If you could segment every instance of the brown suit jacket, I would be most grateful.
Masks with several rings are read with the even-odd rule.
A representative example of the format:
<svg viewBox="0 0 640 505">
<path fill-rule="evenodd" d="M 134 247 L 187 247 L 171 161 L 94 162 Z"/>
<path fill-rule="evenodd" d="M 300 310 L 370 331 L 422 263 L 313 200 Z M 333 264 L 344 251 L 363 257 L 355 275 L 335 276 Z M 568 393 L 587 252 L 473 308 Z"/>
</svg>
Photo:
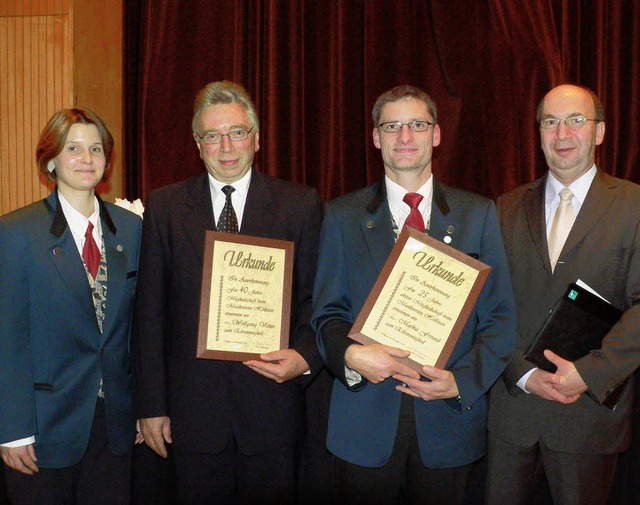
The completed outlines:
<svg viewBox="0 0 640 505">
<path fill-rule="evenodd" d="M 599 404 L 612 390 L 632 373 L 640 363 L 640 227 L 640 186 L 608 175 L 599 169 L 561 253 L 554 274 L 550 265 L 545 227 L 544 195 L 546 176 L 520 187 L 498 199 L 498 205 L 503 235 L 511 273 L 517 310 L 517 345 L 515 357 L 491 392 L 489 431 L 495 436 L 522 447 L 529 447 L 541 439 L 552 450 L 573 453 L 619 453 L 629 446 L 632 381 L 629 382 L 617 408 L 612 410 Z M 543 400 L 520 389 L 515 383 L 534 366 L 522 358 L 522 353 L 537 332 L 554 303 L 559 299 L 568 283 L 581 279 L 614 305 L 624 311 L 623 317 L 605 338 L 602 349 L 593 352 L 575 362 L 577 369 L 588 386 L 590 394 L 583 394 L 575 404 L 567 405 Z"/>
</svg>

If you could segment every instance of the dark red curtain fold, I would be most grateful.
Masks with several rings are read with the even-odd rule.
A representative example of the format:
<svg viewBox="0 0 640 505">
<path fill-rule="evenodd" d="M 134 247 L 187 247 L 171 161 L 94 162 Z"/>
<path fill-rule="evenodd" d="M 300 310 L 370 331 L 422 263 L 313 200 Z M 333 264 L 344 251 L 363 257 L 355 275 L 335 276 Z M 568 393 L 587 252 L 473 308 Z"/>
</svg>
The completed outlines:
<svg viewBox="0 0 640 505">
<path fill-rule="evenodd" d="M 640 118 L 640 0 L 539 0 L 530 3 L 517 0 L 220 0 L 174 0 L 170 2 L 127 0 L 127 86 L 128 192 L 130 197 L 144 196 L 153 189 L 203 171 L 191 134 L 192 102 L 197 91 L 209 81 L 227 79 L 243 83 L 254 99 L 261 119 L 260 148 L 256 161 L 260 171 L 315 186 L 326 200 L 369 184 L 382 174 L 381 158 L 371 142 L 371 108 L 378 94 L 400 83 L 411 83 L 426 89 L 437 103 L 444 141 L 435 151 L 435 173 L 444 182 L 494 197 L 545 172 L 535 120 L 537 102 L 549 88 L 562 82 L 578 82 L 594 89 L 605 104 L 607 132 L 598 160 L 609 173 L 640 182 L 638 137 Z"/>
</svg>

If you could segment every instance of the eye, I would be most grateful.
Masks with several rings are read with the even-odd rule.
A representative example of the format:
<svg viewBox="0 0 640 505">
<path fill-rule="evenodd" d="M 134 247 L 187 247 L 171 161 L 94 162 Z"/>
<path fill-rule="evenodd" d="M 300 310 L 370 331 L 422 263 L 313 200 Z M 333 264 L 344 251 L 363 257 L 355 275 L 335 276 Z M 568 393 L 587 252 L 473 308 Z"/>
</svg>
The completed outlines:
<svg viewBox="0 0 640 505">
<path fill-rule="evenodd" d="M 92 153 L 97 154 L 101 154 L 103 153 L 103 149 L 102 146 L 93 146 L 91 149 Z"/>
<path fill-rule="evenodd" d="M 423 131 L 427 129 L 429 125 L 429 123 L 425 121 L 414 121 L 413 124 L 413 128 L 417 131 Z"/>
<path fill-rule="evenodd" d="M 230 137 L 234 139 L 239 139 L 244 137 L 246 133 L 246 130 L 242 129 L 234 129 L 229 132 Z"/>
<path fill-rule="evenodd" d="M 70 145 L 67 147 L 67 151 L 74 153 L 79 152 L 79 150 L 78 146 L 74 145 Z"/>
<path fill-rule="evenodd" d="M 576 117 L 570 118 L 566 120 L 566 123 L 570 126 L 579 126 L 583 125 L 586 121 L 586 118 L 583 116 L 578 116 Z"/>
<path fill-rule="evenodd" d="M 553 128 L 559 125 L 560 120 L 559 120 L 555 118 L 548 118 L 546 119 L 541 120 L 541 126 L 544 128 Z"/>
<path fill-rule="evenodd" d="M 213 142 L 217 141 L 220 137 L 220 134 L 216 132 L 208 132 L 204 134 L 203 139 L 206 142 Z"/>
<path fill-rule="evenodd" d="M 401 127 L 399 123 L 395 122 L 388 122 L 383 125 L 383 130 L 391 133 L 399 131 Z"/>
</svg>

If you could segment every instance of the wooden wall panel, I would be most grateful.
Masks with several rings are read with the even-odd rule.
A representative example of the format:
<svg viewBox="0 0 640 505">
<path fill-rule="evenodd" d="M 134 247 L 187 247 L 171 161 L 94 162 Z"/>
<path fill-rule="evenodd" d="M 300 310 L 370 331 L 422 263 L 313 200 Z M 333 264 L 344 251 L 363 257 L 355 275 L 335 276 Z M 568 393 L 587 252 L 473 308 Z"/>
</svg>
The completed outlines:
<svg viewBox="0 0 640 505">
<path fill-rule="evenodd" d="M 4 0 L 0 9 L 0 215 L 42 198 L 50 192 L 52 185 L 39 175 L 35 163 L 35 149 L 40 131 L 46 122 L 57 109 L 73 106 L 73 94 L 71 78 L 73 70 L 72 49 L 73 45 L 72 14 L 68 0 Z"/>
</svg>

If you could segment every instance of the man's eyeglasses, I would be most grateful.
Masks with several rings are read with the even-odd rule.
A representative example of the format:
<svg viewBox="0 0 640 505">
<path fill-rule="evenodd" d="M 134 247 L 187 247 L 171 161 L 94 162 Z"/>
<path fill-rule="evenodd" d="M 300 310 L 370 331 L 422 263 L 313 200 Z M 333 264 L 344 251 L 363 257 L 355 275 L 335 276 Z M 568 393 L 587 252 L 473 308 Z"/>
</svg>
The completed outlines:
<svg viewBox="0 0 640 505">
<path fill-rule="evenodd" d="M 412 132 L 423 132 L 427 131 L 430 126 L 435 126 L 435 124 L 428 121 L 420 120 L 415 120 L 407 123 L 403 123 L 399 121 L 381 123 L 377 125 L 381 130 L 382 132 L 389 133 L 399 133 L 402 129 L 403 126 L 407 125 Z"/>
<path fill-rule="evenodd" d="M 545 118 L 540 121 L 540 128 L 549 130 L 558 128 L 561 122 L 564 122 L 565 126 L 570 129 L 578 129 L 585 125 L 587 121 L 594 121 L 599 122 L 599 119 L 589 119 L 582 115 L 573 116 L 562 119 L 554 118 Z"/>
<path fill-rule="evenodd" d="M 203 143 L 208 144 L 218 144 L 222 142 L 223 137 L 227 136 L 231 142 L 236 142 L 241 141 L 247 139 L 249 135 L 255 126 L 254 124 L 249 130 L 242 128 L 235 128 L 231 130 L 226 134 L 221 133 L 216 131 L 211 131 L 205 132 L 202 136 L 194 131 L 194 135 L 198 137 Z"/>
</svg>

